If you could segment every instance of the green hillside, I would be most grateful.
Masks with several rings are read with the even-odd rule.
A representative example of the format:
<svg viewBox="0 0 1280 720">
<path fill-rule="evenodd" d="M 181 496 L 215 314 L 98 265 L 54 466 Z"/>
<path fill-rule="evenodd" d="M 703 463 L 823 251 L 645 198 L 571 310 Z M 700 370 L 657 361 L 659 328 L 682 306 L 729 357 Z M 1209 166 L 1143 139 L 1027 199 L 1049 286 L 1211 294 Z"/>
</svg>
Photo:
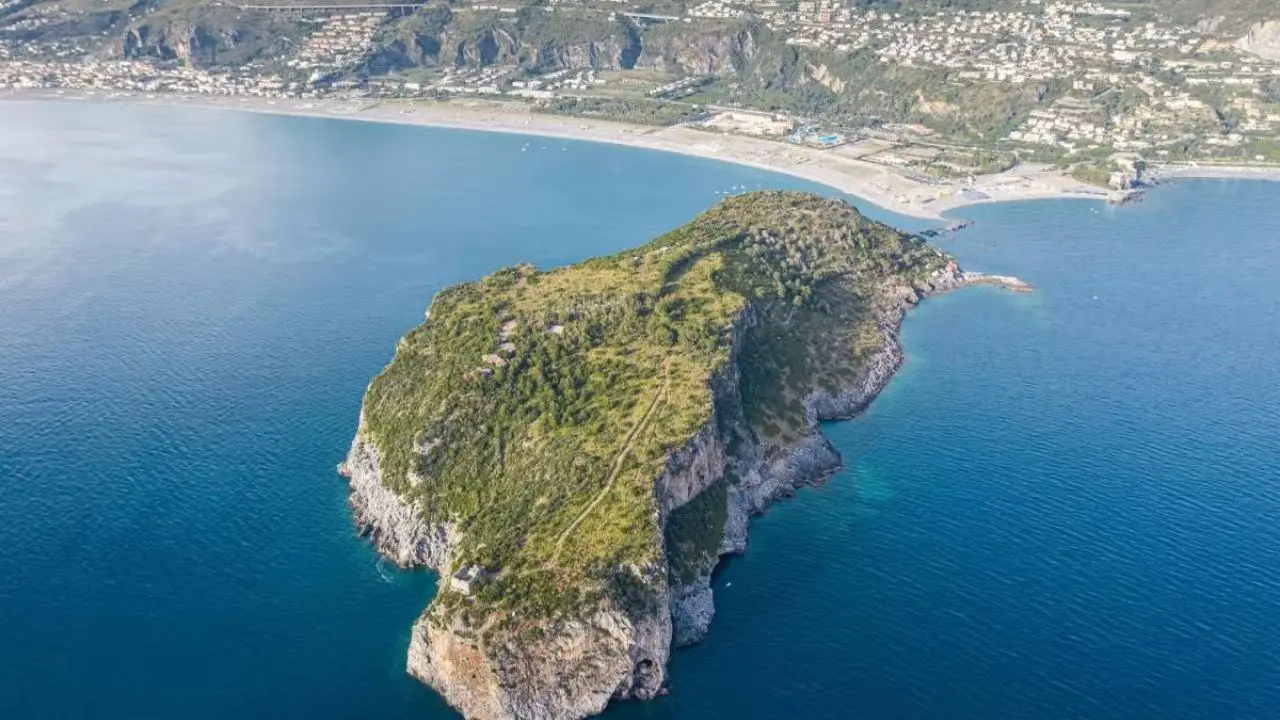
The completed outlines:
<svg viewBox="0 0 1280 720">
<path fill-rule="evenodd" d="M 789 440 L 804 420 L 797 396 L 805 388 L 854 379 L 862 359 L 859 338 L 874 332 L 873 308 L 884 288 L 912 282 L 942 266 L 945 256 L 920 241 L 865 218 L 847 204 L 804 194 L 768 192 L 730 198 L 690 223 L 634 250 L 548 272 L 521 265 L 439 293 L 431 305 L 428 321 L 403 338 L 390 365 L 372 382 L 365 401 L 366 432 L 380 452 L 384 479 L 429 518 L 456 523 L 465 537 L 454 566 L 481 566 L 496 575 L 469 604 L 447 591 L 436 601 L 477 619 L 549 618 L 605 600 L 637 609 L 657 600 L 651 571 L 662 567 L 662 544 L 653 489 L 670 453 L 686 444 L 712 417 L 711 377 L 730 363 L 734 342 L 740 344 L 744 399 L 751 428 L 765 442 Z M 743 313 L 751 305 L 760 323 L 744 334 Z"/>
</svg>

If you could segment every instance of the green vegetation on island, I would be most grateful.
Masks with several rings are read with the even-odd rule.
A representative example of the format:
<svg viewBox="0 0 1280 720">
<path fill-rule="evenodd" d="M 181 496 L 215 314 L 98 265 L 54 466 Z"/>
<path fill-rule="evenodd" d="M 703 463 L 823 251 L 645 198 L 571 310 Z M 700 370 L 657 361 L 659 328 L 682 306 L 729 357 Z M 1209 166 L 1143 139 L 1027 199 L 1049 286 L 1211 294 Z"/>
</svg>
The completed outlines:
<svg viewBox="0 0 1280 720">
<path fill-rule="evenodd" d="M 728 478 L 720 478 L 689 502 L 673 511 L 668 519 L 664 540 L 668 564 L 674 577 L 684 583 L 690 583 L 705 569 L 712 566 L 718 557 L 728 513 L 727 504 Z"/>
<path fill-rule="evenodd" d="M 724 522 L 725 479 L 673 513 L 663 538 L 654 486 L 672 453 L 686 446 L 713 415 L 712 378 L 738 354 L 747 423 L 765 447 L 794 439 L 804 424 L 803 392 L 853 381 L 876 340 L 876 308 L 892 289 L 922 281 L 948 261 L 921 240 L 867 219 L 843 202 L 800 193 L 766 192 L 732 197 L 684 226 L 636 249 L 547 272 L 520 265 L 441 292 L 431 304 L 428 320 L 403 338 L 390 365 L 371 383 L 364 405 L 365 433 L 379 451 L 383 480 L 432 523 L 452 522 L 463 536 L 453 566 L 484 568 L 487 580 L 467 596 L 443 587 L 436 601 L 445 616 L 457 613 L 488 631 L 525 628 L 605 602 L 643 613 L 662 599 L 655 578 L 669 564 L 678 577 L 714 558 Z"/>
</svg>

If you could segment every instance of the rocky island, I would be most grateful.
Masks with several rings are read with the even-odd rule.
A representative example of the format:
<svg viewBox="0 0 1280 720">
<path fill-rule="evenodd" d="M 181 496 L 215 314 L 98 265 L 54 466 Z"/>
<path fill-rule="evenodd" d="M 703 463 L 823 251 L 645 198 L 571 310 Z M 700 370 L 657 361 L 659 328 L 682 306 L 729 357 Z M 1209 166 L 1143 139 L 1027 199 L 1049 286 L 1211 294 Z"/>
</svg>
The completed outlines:
<svg viewBox="0 0 1280 720">
<path fill-rule="evenodd" d="M 842 464 L 839 455 L 818 430 L 819 420 L 850 417 L 864 409 L 903 362 L 898 334 L 904 311 L 925 296 L 976 282 L 1029 290 L 1016 279 L 962 272 L 953 259 L 919 239 L 868 219 L 847 203 L 802 193 L 764 192 L 731 197 L 686 225 L 638 248 L 549 272 L 519 265 L 437 294 L 423 323 L 400 340 L 393 360 L 367 389 L 354 443 L 340 470 L 349 480 L 357 525 L 387 557 L 404 567 L 429 566 L 441 575 L 438 594 L 413 627 L 407 671 L 432 686 L 467 718 L 580 718 L 601 712 L 612 699 L 648 699 L 665 692 L 670 650 L 702 639 L 713 616 L 711 573 L 722 554 L 745 551 L 749 518 L 799 485 L 823 478 Z"/>
</svg>

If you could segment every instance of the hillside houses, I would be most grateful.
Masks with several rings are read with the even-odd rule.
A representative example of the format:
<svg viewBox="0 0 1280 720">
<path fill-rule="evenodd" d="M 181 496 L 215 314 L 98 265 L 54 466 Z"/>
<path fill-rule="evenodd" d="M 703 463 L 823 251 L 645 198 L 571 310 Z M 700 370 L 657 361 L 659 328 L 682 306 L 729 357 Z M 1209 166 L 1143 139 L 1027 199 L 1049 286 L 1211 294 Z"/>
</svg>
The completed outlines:
<svg viewBox="0 0 1280 720">
<path fill-rule="evenodd" d="M 50 89 L 63 88 L 92 89 L 148 93 L 162 92 L 188 94 L 237 95 L 264 97 L 282 97 L 287 95 L 288 87 L 280 78 L 268 75 L 236 75 L 227 72 L 215 73 L 187 67 L 158 67 L 150 63 L 139 61 L 32 62 L 13 61 L 0 64 L 0 89 Z"/>
<path fill-rule="evenodd" d="M 353 66 L 364 60 L 373 49 L 375 31 L 386 18 L 386 12 L 363 12 L 334 15 L 316 20 L 318 29 L 305 38 L 298 50 L 286 63 L 289 67 L 312 72 L 312 82 L 323 79 L 327 75 Z"/>
</svg>

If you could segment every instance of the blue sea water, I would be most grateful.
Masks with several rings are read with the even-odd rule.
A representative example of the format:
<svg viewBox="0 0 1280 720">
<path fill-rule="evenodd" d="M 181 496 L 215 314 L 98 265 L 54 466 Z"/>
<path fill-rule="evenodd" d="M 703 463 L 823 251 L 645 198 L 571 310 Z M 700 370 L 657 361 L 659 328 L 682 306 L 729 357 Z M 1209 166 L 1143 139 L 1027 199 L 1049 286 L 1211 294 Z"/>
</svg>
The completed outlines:
<svg viewBox="0 0 1280 720">
<path fill-rule="evenodd" d="M 533 138 L 195 110 L 71 104 L 0 104 L 0 718 L 454 717 L 437 697 L 402 673 L 409 625 L 434 592 L 431 575 L 388 569 L 352 531 L 342 480 L 333 473 L 352 435 L 361 393 L 439 288 L 521 260 L 549 267 L 636 244 L 695 215 L 732 187 L 821 188 L 759 171 L 658 153 Z M 750 550 L 716 575 L 717 616 L 707 642 L 674 655 L 671 696 L 610 709 L 607 718 L 1277 718 L 1280 710 L 1280 185 L 1205 180 L 1161 188 L 1135 207 L 1060 200 L 965 208 L 977 224 L 948 246 L 970 267 L 1019 275 L 1039 288 L 1027 297 L 981 288 L 928 301 L 905 325 L 908 365 L 863 419 L 826 427 L 849 468 L 756 521 Z M 924 226 L 871 208 L 876 218 Z"/>
</svg>

